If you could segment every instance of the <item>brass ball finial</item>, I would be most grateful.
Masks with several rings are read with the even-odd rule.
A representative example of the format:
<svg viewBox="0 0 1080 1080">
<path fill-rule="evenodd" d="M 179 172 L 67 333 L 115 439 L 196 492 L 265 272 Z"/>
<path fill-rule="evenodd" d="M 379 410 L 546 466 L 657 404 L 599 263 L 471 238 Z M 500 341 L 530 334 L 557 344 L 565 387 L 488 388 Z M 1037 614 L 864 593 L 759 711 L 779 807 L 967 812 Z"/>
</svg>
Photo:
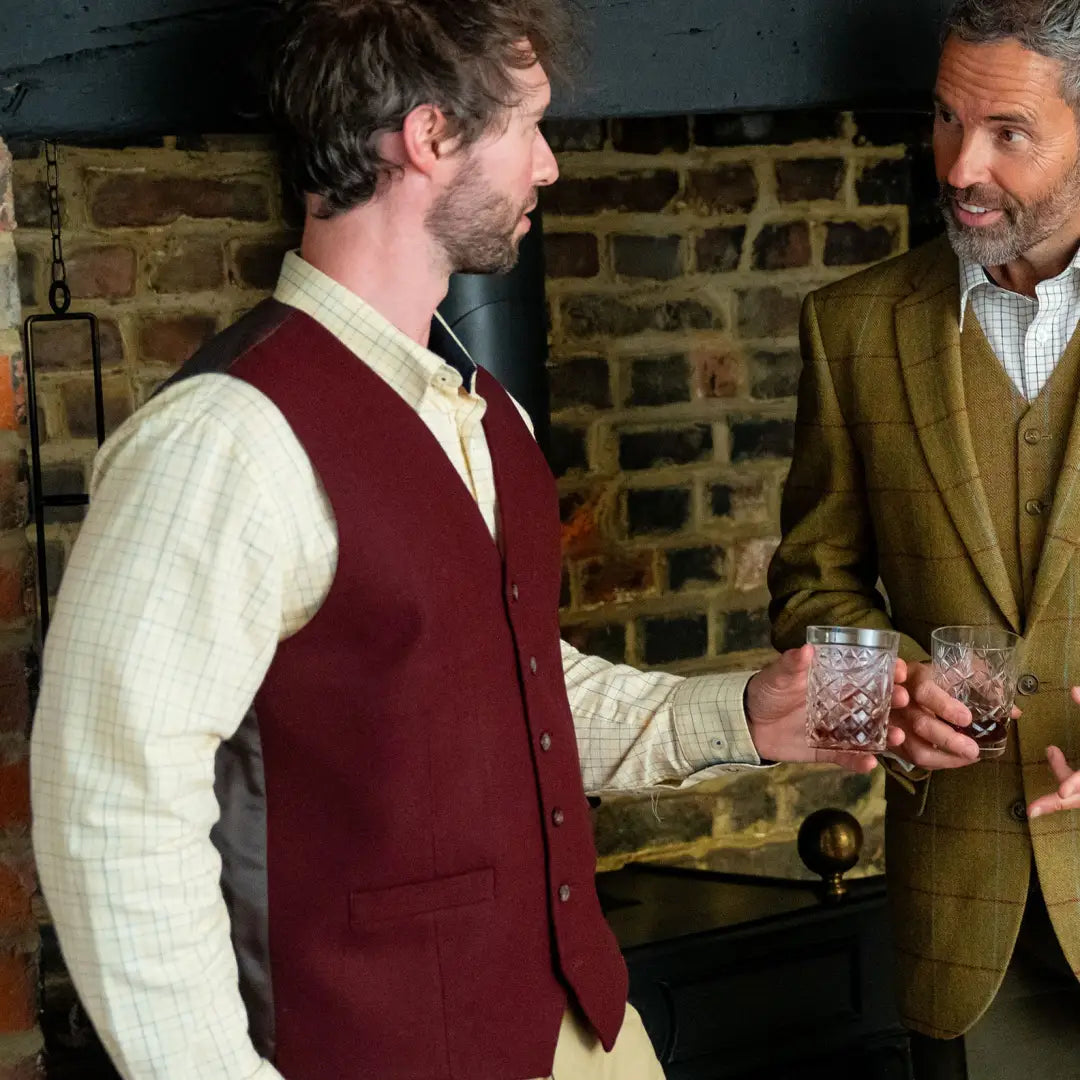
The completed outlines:
<svg viewBox="0 0 1080 1080">
<path fill-rule="evenodd" d="M 806 818 L 799 830 L 797 845 L 800 858 L 809 869 L 823 878 L 825 888 L 824 895 L 826 900 L 839 900 L 847 893 L 847 885 L 842 876 L 858 863 L 863 837 L 861 826 L 851 814 L 841 809 L 829 808 L 814 812 Z"/>
</svg>

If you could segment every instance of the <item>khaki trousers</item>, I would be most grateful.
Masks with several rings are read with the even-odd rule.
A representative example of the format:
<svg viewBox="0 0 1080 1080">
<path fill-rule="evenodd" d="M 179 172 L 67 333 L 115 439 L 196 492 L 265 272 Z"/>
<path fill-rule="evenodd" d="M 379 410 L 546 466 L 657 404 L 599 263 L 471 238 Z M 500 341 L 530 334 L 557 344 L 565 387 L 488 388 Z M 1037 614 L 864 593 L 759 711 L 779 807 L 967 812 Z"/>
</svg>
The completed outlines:
<svg viewBox="0 0 1080 1080">
<path fill-rule="evenodd" d="M 664 1075 L 637 1011 L 628 1004 L 622 1029 L 611 1052 L 607 1053 L 591 1031 L 572 1010 L 567 1010 L 562 1022 L 551 1076 L 540 1080 L 664 1080 Z"/>
</svg>

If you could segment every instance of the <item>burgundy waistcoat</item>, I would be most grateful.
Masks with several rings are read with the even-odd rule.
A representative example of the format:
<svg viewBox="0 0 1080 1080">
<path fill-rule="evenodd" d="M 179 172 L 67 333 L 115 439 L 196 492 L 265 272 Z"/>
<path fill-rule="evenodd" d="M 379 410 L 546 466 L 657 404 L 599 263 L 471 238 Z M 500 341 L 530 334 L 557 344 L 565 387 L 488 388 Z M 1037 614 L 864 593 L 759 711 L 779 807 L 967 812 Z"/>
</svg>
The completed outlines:
<svg viewBox="0 0 1080 1080">
<path fill-rule="evenodd" d="M 488 402 L 484 425 L 495 469 L 502 552 L 495 545 L 474 500 L 430 431 L 402 399 L 313 319 L 292 310 L 227 369 L 274 401 L 309 456 L 333 507 L 339 534 L 338 568 L 328 598 L 310 624 L 280 645 L 255 702 L 265 775 L 266 871 L 275 1064 L 288 1080 L 509 1080 L 549 1075 L 563 1008 L 574 1001 L 609 1050 L 621 1026 L 627 991 L 625 965 L 599 908 L 594 886 L 595 854 L 561 665 L 557 611 L 561 572 L 555 484 L 538 448 L 505 392 L 481 370 L 477 390 Z"/>
</svg>

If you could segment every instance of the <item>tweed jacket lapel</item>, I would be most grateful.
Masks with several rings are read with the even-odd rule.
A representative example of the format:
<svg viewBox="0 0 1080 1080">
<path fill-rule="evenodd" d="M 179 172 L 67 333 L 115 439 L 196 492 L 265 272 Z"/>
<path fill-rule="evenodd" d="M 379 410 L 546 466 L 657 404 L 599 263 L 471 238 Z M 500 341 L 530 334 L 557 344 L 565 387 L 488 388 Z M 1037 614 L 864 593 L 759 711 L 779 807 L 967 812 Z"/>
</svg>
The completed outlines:
<svg viewBox="0 0 1080 1080">
<path fill-rule="evenodd" d="M 1010 627 L 1020 633 L 1020 613 L 1000 549 L 974 451 L 964 397 L 958 312 L 959 290 L 957 263 L 950 249 L 943 245 L 941 256 L 932 262 L 923 277 L 914 283 L 914 291 L 895 307 L 895 324 L 902 377 L 920 443 L 942 499 L 965 546 L 986 587 Z M 1080 446 L 1075 459 L 1080 464 Z"/>
</svg>

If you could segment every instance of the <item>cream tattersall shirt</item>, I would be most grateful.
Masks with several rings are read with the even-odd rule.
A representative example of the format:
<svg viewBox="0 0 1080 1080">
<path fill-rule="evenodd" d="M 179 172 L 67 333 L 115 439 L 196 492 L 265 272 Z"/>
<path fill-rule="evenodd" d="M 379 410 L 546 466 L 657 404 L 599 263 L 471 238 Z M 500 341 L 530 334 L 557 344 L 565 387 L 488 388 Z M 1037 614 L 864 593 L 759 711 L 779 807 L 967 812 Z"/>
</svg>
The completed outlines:
<svg viewBox="0 0 1080 1080">
<path fill-rule="evenodd" d="M 319 608 L 333 581 L 337 547 L 336 525 L 311 463 L 275 406 L 249 384 L 217 374 L 191 377 L 156 397 L 109 440 L 95 461 L 91 505 L 65 575 L 48 639 L 32 744 L 34 839 L 41 879 L 72 975 L 98 1030 L 127 1080 L 267 1080 L 280 1074 L 256 1054 L 249 1038 L 219 879 L 220 863 L 208 837 L 218 811 L 212 787 L 216 747 L 234 733 L 268 670 L 278 642 L 302 628 Z M 733 767 L 759 764 L 741 706 L 748 675 L 681 679 L 664 673 L 643 673 L 582 655 L 563 643 L 564 670 L 589 791 L 693 782 Z M 433 430 L 494 531 L 496 494 L 481 420 L 486 406 L 456 370 L 397 331 L 362 301 L 294 255 L 287 256 L 275 296 L 318 320 L 385 379 Z M 357 783 L 380 783 L 358 759 Z"/>
<path fill-rule="evenodd" d="M 1032 298 L 1001 287 L 992 280 L 981 265 L 965 261 L 960 264 L 960 325 L 963 330 L 968 300 L 995 354 L 1002 363 L 1020 395 L 1029 402 L 1037 397 L 1062 356 L 1080 321 L 1080 250 L 1071 262 L 1058 276 L 1039 283 L 1036 287 L 1036 297 Z"/>
</svg>

